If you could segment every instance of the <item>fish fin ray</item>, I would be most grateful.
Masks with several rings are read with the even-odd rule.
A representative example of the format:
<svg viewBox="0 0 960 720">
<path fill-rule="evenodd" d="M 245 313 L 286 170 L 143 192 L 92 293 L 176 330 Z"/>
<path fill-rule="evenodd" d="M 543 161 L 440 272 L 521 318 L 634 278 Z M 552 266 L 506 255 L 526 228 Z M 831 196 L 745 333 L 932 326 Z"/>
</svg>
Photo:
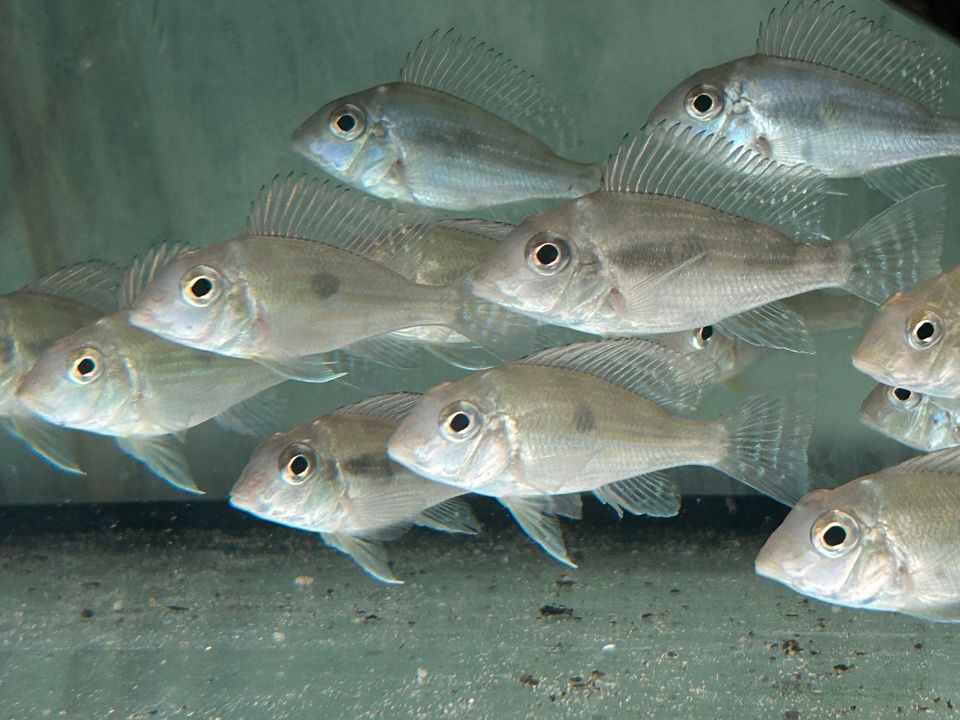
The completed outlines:
<svg viewBox="0 0 960 720">
<path fill-rule="evenodd" d="M 368 358 L 383 366 L 398 369 L 416 369 L 423 366 L 424 360 L 422 347 L 419 343 L 404 337 L 386 333 L 354 342 L 344 348 L 354 354 Z"/>
<path fill-rule="evenodd" d="M 429 343 L 424 345 L 423 349 L 453 367 L 468 371 L 474 371 L 487 369 L 500 363 L 501 359 L 485 348 L 469 343 L 461 343 L 439 344 Z"/>
<path fill-rule="evenodd" d="M 790 351 L 805 354 L 815 354 L 813 343 L 802 316 L 780 301 L 775 301 L 724 319 L 718 325 L 726 332 L 752 345 Z"/>
<path fill-rule="evenodd" d="M 584 372 L 640 395 L 668 408 L 689 409 L 697 408 L 703 388 L 714 381 L 717 371 L 715 363 L 697 354 L 683 354 L 665 347 L 659 343 L 641 338 L 617 338 L 600 341 L 579 343 L 542 350 L 518 361 L 524 364 L 555 367 Z"/>
<path fill-rule="evenodd" d="M 459 293 L 459 300 L 456 317 L 447 324 L 449 328 L 467 337 L 470 341 L 491 352 L 502 360 L 511 360 L 530 352 L 533 346 L 533 338 L 539 322 L 477 297 L 473 295 L 471 278 L 469 274 L 457 285 Z"/>
<path fill-rule="evenodd" d="M 32 281 L 23 288 L 25 291 L 65 298 L 106 313 L 115 310 L 117 306 L 118 290 L 123 273 L 121 269 L 114 265 L 103 261 L 87 261 L 68 266 Z"/>
<path fill-rule="evenodd" d="M 231 407 L 212 419 L 219 425 L 225 429 L 239 434 L 254 437 L 264 437 L 285 426 L 284 419 L 288 412 L 283 397 L 277 388 L 270 388 Z"/>
<path fill-rule="evenodd" d="M 673 517 L 679 513 L 681 498 L 676 482 L 659 473 L 648 473 L 605 485 L 593 491 L 594 496 L 603 503 L 612 507 L 619 517 L 623 517 L 624 511 L 636 515 L 647 515 L 657 517 Z"/>
<path fill-rule="evenodd" d="M 680 123 L 661 122 L 644 126 L 632 139 L 628 136 L 607 162 L 601 189 L 614 192 L 657 194 L 688 200 L 772 226 L 800 240 L 822 239 L 820 228 L 823 198 L 828 189 L 823 174 L 805 165 L 782 165 L 721 136 L 700 131 Z"/>
<path fill-rule="evenodd" d="M 471 103 L 531 133 L 557 139 L 562 150 L 574 147 L 578 139 L 578 128 L 562 102 L 536 76 L 521 69 L 508 57 L 475 37 L 466 37 L 452 28 L 444 32 L 438 29 L 419 43 L 408 56 L 400 72 L 401 81 L 449 94 Z"/>
<path fill-rule="evenodd" d="M 191 473 L 185 451 L 183 440 L 178 435 L 165 435 L 163 436 L 137 436 L 115 437 L 115 441 L 120 449 L 143 464 L 152 472 L 175 488 L 197 494 L 206 494 L 196 484 Z"/>
<path fill-rule="evenodd" d="M 879 168 L 864 174 L 861 178 L 868 186 L 896 202 L 904 199 L 921 190 L 945 184 L 943 178 L 928 163 L 920 162 L 913 162 L 903 164 Z"/>
<path fill-rule="evenodd" d="M 344 533 L 320 533 L 322 539 L 329 546 L 347 555 L 365 572 L 376 580 L 389 584 L 403 584 L 404 581 L 397 578 L 390 567 L 385 549 L 381 543 L 375 540 L 355 536 Z"/>
<path fill-rule="evenodd" d="M 462 498 L 452 498 L 424 510 L 419 517 L 414 521 L 417 525 L 444 532 L 475 535 L 480 531 L 481 525 L 469 504 Z"/>
<path fill-rule="evenodd" d="M 870 20 L 833 2 L 813 2 L 806 4 L 800 2 L 772 11 L 767 22 L 761 25 L 757 45 L 757 54 L 812 63 L 835 69 L 898 93 L 925 106 L 935 112 L 939 110 L 944 92 L 949 80 L 949 69 L 945 57 L 938 52 L 883 29 Z"/>
<path fill-rule="evenodd" d="M 852 256 L 850 274 L 844 288 L 859 297 L 878 305 L 897 291 L 911 288 L 917 283 L 939 273 L 946 214 L 944 185 L 917 192 L 883 211 L 842 240 L 849 246 Z"/>
<path fill-rule="evenodd" d="M 372 396 L 337 409 L 333 414 L 365 415 L 390 419 L 398 422 L 405 418 L 412 408 L 419 402 L 421 395 L 417 393 L 407 392 L 396 392 L 387 394 Z"/>
<path fill-rule="evenodd" d="M 320 383 L 330 382 L 346 375 L 336 357 L 330 353 L 321 353 L 312 355 L 289 358 L 265 358 L 255 357 L 251 359 L 285 378 L 303 382 Z"/>
<path fill-rule="evenodd" d="M 808 468 L 807 451 L 816 409 L 815 375 L 802 376 L 802 383 L 786 393 L 770 393 L 749 398 L 733 413 L 722 421 L 730 433 L 726 455 L 715 467 L 733 478 L 788 506 L 794 505 L 808 490 Z"/>
<path fill-rule="evenodd" d="M 150 282 L 156 274 L 160 270 L 184 253 L 190 250 L 189 246 L 181 243 L 162 242 L 153 246 L 141 257 L 136 257 L 119 286 L 118 304 L 119 310 L 130 310 L 134 308 L 142 291 Z"/>
<path fill-rule="evenodd" d="M 68 473 L 83 475 L 87 474 L 76 461 L 72 447 L 73 431 L 54 425 L 33 417 L 8 417 L 0 419 L 0 426 L 27 444 L 34 453 L 52 465 Z"/>
<path fill-rule="evenodd" d="M 952 474 L 960 475 L 960 448 L 952 447 L 911 458 L 894 467 L 898 470 L 908 470 L 912 472 Z"/>
</svg>

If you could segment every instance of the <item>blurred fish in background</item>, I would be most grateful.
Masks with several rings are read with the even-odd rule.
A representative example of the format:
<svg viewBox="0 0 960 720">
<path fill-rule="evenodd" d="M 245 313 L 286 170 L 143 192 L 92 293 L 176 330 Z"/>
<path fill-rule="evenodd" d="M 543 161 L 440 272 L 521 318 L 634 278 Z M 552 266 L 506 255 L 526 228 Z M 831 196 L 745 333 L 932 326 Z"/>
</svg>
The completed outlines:
<svg viewBox="0 0 960 720">
<path fill-rule="evenodd" d="M 878 384 L 864 400 L 860 410 L 860 419 L 867 426 L 887 436 L 921 451 L 928 452 L 960 445 L 960 400 L 934 397 L 904 388 L 896 388 Z"/>
</svg>

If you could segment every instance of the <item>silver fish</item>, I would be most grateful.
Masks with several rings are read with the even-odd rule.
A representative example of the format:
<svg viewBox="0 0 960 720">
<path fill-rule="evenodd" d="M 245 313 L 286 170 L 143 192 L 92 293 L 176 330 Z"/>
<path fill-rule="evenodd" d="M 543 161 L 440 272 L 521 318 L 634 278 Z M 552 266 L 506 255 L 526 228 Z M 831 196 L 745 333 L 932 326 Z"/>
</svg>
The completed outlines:
<svg viewBox="0 0 960 720">
<path fill-rule="evenodd" d="M 523 346 L 532 323 L 475 298 L 467 280 L 443 286 L 418 284 L 407 277 L 423 256 L 417 238 L 395 232 L 396 215 L 353 191 L 292 177 L 266 187 L 252 209 L 247 234 L 203 248 L 179 252 L 152 272 L 129 318 L 133 324 L 174 342 L 224 355 L 255 360 L 291 378 L 324 382 L 339 376 L 327 353 L 343 348 L 360 352 L 370 350 L 370 343 L 389 343 L 391 331 L 434 325 L 444 326 L 509 355 L 514 341 Z M 382 354 L 389 355 L 396 342 Z M 326 241 L 343 243 L 338 248 Z"/>
<path fill-rule="evenodd" d="M 806 387 L 796 398 L 765 396 L 750 399 L 722 421 L 700 421 L 679 416 L 673 411 L 693 405 L 703 384 L 713 379 L 711 366 L 696 356 L 678 354 L 646 340 L 623 339 L 583 343 L 545 350 L 523 360 L 476 373 L 460 381 L 443 383 L 428 391 L 400 425 L 388 443 L 388 455 L 420 475 L 473 492 L 494 496 L 507 506 L 527 532 L 553 556 L 568 563 L 556 525 L 548 525 L 526 502 L 545 496 L 592 492 L 619 511 L 667 516 L 677 513 L 680 495 L 672 482 L 655 474 L 657 470 L 686 465 L 709 465 L 788 504 L 806 491 L 806 448 L 812 426 L 813 396 Z"/>
<path fill-rule="evenodd" d="M 199 492 L 189 470 L 178 433 L 213 418 L 232 429 L 250 428 L 252 421 L 244 418 L 244 412 L 255 413 L 260 408 L 238 406 L 262 391 L 282 382 L 284 378 L 255 363 L 211 354 L 176 345 L 128 324 L 124 311 L 109 315 L 55 342 L 45 350 L 19 384 L 16 397 L 35 414 L 52 423 L 114 437 L 119 447 L 148 466 L 152 471 L 177 488 Z"/>
<path fill-rule="evenodd" d="M 531 217 L 516 227 L 477 273 L 473 291 L 479 296 L 539 320 L 601 335 L 636 335 L 680 331 L 719 323 L 730 333 L 752 344 L 812 352 L 803 318 L 778 300 L 820 288 L 839 288 L 875 303 L 937 272 L 945 218 L 943 187 L 921 191 L 881 213 L 845 238 L 831 242 L 803 243 L 793 238 L 811 235 L 817 221 L 816 200 L 823 178 L 805 167 L 785 168 L 721 139 L 678 126 L 645 129 L 611 159 L 603 189 Z"/>
<path fill-rule="evenodd" d="M 767 25 L 761 25 L 756 54 L 697 72 L 673 88 L 650 113 L 649 121 L 681 121 L 720 135 L 786 165 L 807 164 L 832 177 L 863 177 L 867 182 L 897 200 L 923 187 L 938 184 L 935 174 L 923 167 L 903 165 L 917 160 L 960 154 L 960 120 L 936 114 L 950 75 L 943 54 L 915 44 L 831 2 L 799 3 L 772 12 Z"/>
<path fill-rule="evenodd" d="M 755 561 L 756 572 L 809 597 L 847 607 L 899 612 L 934 621 L 960 623 L 960 533 L 956 519 L 960 504 L 960 450 L 948 449 L 913 459 L 858 479 L 833 490 L 817 490 L 801 500 L 763 546 Z"/>
<path fill-rule="evenodd" d="M 351 556 L 359 566 L 376 579 L 389 583 L 400 583 L 390 568 L 381 541 L 399 535 L 408 525 L 415 524 L 449 532 L 475 533 L 479 525 L 466 502 L 453 499 L 463 491 L 418 477 L 388 459 L 385 453 L 386 442 L 400 421 L 420 397 L 413 394 L 399 393 L 365 399 L 286 432 L 272 434 L 257 448 L 230 494 L 231 505 L 266 520 L 319 534 L 326 543 Z"/>
<path fill-rule="evenodd" d="M 852 360 L 855 367 L 881 383 L 939 397 L 960 398 L 960 362 L 957 351 L 960 346 L 960 267 L 956 267 L 921 283 L 912 289 L 894 294 L 881 306 L 854 352 Z"/>
<path fill-rule="evenodd" d="M 879 383 L 863 401 L 860 410 L 860 419 L 866 425 L 902 443 L 925 452 L 933 451 L 960 445 L 960 401 L 926 395 L 903 388 L 894 388 Z"/>
<path fill-rule="evenodd" d="M 601 166 L 576 162 L 559 156 L 532 133 L 550 130 L 565 115 L 557 102 L 533 76 L 518 69 L 511 61 L 481 41 L 463 38 L 451 31 L 420 43 L 402 68 L 400 81 L 382 85 L 329 102 L 301 125 L 292 136 L 292 147 L 335 178 L 381 198 L 449 210 L 472 210 L 517 202 L 576 197 L 598 187 Z"/>
<path fill-rule="evenodd" d="M 38 455 L 62 470 L 80 474 L 84 473 L 74 457 L 71 434 L 36 417 L 15 394 L 16 388 L 45 348 L 58 339 L 93 322 L 116 305 L 116 290 L 119 280 L 119 271 L 108 264 L 92 261 L 68 267 L 41 278 L 12 293 L 0 296 L 0 426 L 21 439 Z"/>
</svg>

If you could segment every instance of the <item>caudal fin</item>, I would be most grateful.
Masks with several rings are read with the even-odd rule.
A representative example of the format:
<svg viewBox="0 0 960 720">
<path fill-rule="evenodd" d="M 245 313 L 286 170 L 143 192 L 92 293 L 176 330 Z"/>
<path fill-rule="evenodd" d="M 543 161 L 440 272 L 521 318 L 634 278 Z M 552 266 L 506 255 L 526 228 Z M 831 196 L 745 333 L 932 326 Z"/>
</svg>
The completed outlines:
<svg viewBox="0 0 960 720">
<path fill-rule="evenodd" d="M 814 383 L 812 377 L 787 394 L 773 393 L 750 398 L 723 422 L 729 432 L 726 456 L 716 467 L 732 477 L 791 507 L 808 491 L 807 449 L 812 430 L 816 407 Z"/>
<path fill-rule="evenodd" d="M 848 291 L 873 303 L 880 304 L 897 291 L 908 289 L 919 282 L 940 273 L 940 261 L 945 223 L 945 191 L 942 185 L 917 192 L 883 211 L 847 237 L 844 241 L 851 250 L 851 266 L 849 276 L 844 286 Z"/>
</svg>

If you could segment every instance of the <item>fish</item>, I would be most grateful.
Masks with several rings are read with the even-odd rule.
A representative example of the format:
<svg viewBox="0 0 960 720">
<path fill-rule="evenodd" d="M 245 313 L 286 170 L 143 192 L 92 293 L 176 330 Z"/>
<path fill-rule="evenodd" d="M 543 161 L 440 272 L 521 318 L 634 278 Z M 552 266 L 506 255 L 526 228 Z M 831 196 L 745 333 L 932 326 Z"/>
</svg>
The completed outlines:
<svg viewBox="0 0 960 720">
<path fill-rule="evenodd" d="M 897 612 L 936 622 L 960 622 L 960 531 L 955 520 L 960 506 L 960 450 L 952 448 L 916 457 L 889 468 L 859 478 L 832 490 L 819 489 L 801 500 L 763 546 L 755 561 L 756 574 L 781 583 L 799 593 L 824 602 L 852 608 Z"/>
<path fill-rule="evenodd" d="M 537 134 L 554 133 L 572 125 L 560 102 L 536 79 L 486 43 L 451 31 L 442 34 L 438 31 L 417 45 L 403 66 L 398 80 L 333 100 L 306 119 L 292 135 L 292 148 L 338 180 L 382 199 L 446 210 L 465 211 L 578 196 L 599 186 L 601 165 L 572 161 L 556 154 Z"/>
<path fill-rule="evenodd" d="M 93 322 L 116 306 L 116 295 L 120 273 L 114 266 L 98 261 L 89 261 L 70 266 L 39 278 L 13 292 L 0 296 L 0 427 L 21 440 L 36 454 L 58 469 L 75 474 L 85 474 L 75 457 L 73 449 L 73 435 L 39 418 L 24 405 L 16 395 L 16 388 L 44 349 L 58 339 Z"/>
<path fill-rule="evenodd" d="M 755 54 L 694 73 L 669 91 L 650 113 L 649 121 L 685 122 L 756 151 L 784 165 L 806 164 L 833 178 L 862 177 L 869 185 L 898 201 L 918 190 L 942 182 L 921 160 L 960 154 L 960 119 L 938 114 L 950 75 L 944 54 L 906 39 L 832 2 L 792 3 L 771 12 L 768 22 L 761 26 Z"/>
<path fill-rule="evenodd" d="M 247 434 L 259 434 L 264 426 L 272 427 L 276 420 L 268 400 L 254 396 L 284 381 L 284 377 L 256 363 L 207 353 L 171 343 L 129 324 L 126 313 L 139 290 L 136 280 L 143 275 L 139 260 L 132 267 L 120 292 L 119 309 L 50 344 L 38 357 L 30 371 L 22 377 L 15 392 L 18 401 L 40 418 L 57 425 L 114 437 L 119 448 L 147 466 L 152 472 L 178 489 L 201 494 L 190 472 L 184 452 L 183 432 L 212 418 L 226 428 Z"/>
<path fill-rule="evenodd" d="M 860 420 L 869 427 L 913 448 L 926 452 L 960 446 L 960 400 L 938 398 L 903 388 L 894 388 L 879 383 L 863 401 L 860 410 Z"/>
<path fill-rule="evenodd" d="M 681 331 L 718 323 L 726 332 L 751 344 L 809 353 L 814 351 L 802 316 L 779 300 L 818 289 L 838 288 L 878 305 L 890 295 L 938 272 L 945 221 L 945 195 L 943 186 L 923 190 L 890 207 L 842 239 L 824 242 L 819 230 L 819 200 L 824 189 L 823 176 L 806 167 L 786 168 L 726 140 L 679 124 L 646 126 L 611 158 L 602 189 L 527 218 L 514 229 L 474 275 L 474 294 L 537 320 L 603 336 L 632 336 Z"/>
<path fill-rule="evenodd" d="M 895 293 L 881 305 L 851 356 L 854 367 L 881 383 L 943 398 L 960 398 L 960 364 L 957 360 L 957 348 L 960 343 L 960 267 L 955 267 L 923 282 L 911 289 Z"/>
<path fill-rule="evenodd" d="M 399 422 L 420 397 L 411 393 L 396 393 L 371 397 L 347 406 L 288 431 L 271 434 L 258 446 L 230 493 L 230 505 L 265 520 L 319 534 L 324 542 L 348 555 L 368 574 L 384 583 L 402 583 L 390 569 L 382 541 L 396 537 L 413 524 L 448 532 L 470 534 L 478 532 L 479 524 L 459 489 L 424 479 L 387 459 L 385 444 Z"/>
<path fill-rule="evenodd" d="M 347 188 L 291 175 L 265 187 L 252 208 L 246 234 L 205 247 L 168 253 L 165 263 L 153 269 L 130 314 L 130 322 L 165 339 L 197 349 L 256 361 L 291 379 L 324 382 L 339 376 L 328 354 L 341 349 L 384 357 L 388 361 L 409 352 L 411 343 L 389 336 L 394 331 L 423 326 L 445 326 L 498 353 L 516 356 L 536 323 L 475 298 L 467 278 L 444 286 L 421 284 L 408 278 L 424 257 L 416 232 L 403 232 L 396 213 Z"/>
<path fill-rule="evenodd" d="M 692 420 L 679 412 L 695 408 L 702 390 L 714 381 L 712 364 L 695 355 L 677 353 L 645 339 L 627 338 L 580 343 L 540 351 L 522 360 L 481 371 L 455 382 L 443 382 L 428 391 L 400 424 L 386 446 L 389 457 L 422 476 L 500 500 L 529 535 L 555 558 L 569 565 L 558 524 L 542 511 L 542 498 L 590 492 L 619 512 L 669 517 L 678 513 L 680 496 L 675 483 L 657 472 L 677 466 L 702 465 L 713 467 L 788 505 L 806 492 L 807 472 L 806 450 L 812 426 L 816 395 L 807 385 L 797 392 L 752 397 L 723 420 Z"/>
</svg>

